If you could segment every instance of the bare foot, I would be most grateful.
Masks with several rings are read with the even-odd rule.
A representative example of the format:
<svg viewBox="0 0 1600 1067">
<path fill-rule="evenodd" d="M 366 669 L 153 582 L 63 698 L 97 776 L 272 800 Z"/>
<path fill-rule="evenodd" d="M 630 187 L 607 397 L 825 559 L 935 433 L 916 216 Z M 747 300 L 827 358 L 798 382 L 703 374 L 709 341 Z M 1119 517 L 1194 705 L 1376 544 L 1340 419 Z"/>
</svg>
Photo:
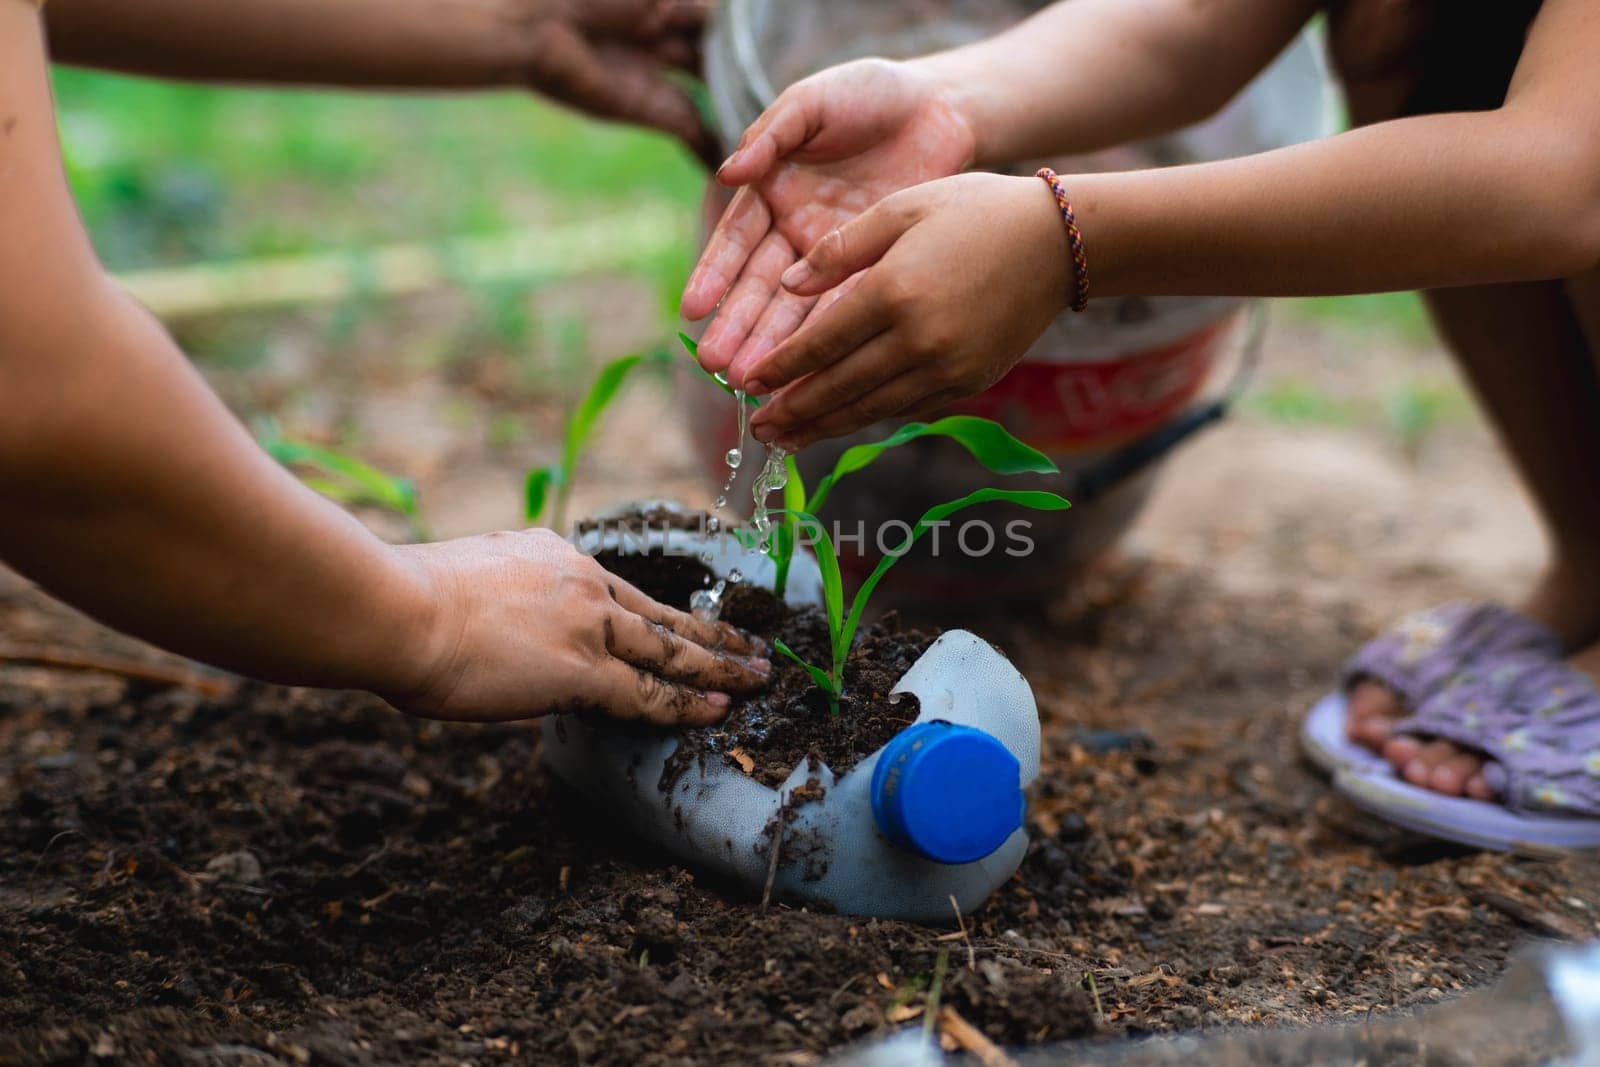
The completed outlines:
<svg viewBox="0 0 1600 1067">
<path fill-rule="evenodd" d="M 1379 681 L 1359 681 L 1349 693 L 1348 737 L 1353 741 L 1382 754 L 1409 783 L 1448 795 L 1491 801 L 1496 794 L 1483 775 L 1484 755 L 1448 742 L 1392 734 L 1395 723 L 1410 713 L 1396 693 Z M 1578 580 L 1565 568 L 1552 571 L 1520 613 L 1546 626 L 1562 637 L 1568 647 L 1581 649 L 1568 660 L 1571 666 L 1600 682 L 1600 589 L 1592 581 Z"/>
</svg>

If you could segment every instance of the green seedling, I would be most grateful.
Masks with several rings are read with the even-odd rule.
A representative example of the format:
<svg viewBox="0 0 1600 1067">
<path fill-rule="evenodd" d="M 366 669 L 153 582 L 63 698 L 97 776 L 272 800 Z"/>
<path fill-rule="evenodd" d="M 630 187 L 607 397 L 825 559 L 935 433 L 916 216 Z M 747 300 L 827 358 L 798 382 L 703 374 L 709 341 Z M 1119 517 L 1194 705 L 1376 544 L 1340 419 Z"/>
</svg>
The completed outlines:
<svg viewBox="0 0 1600 1067">
<path fill-rule="evenodd" d="M 1044 491 L 1021 491 L 992 489 L 982 489 L 959 499 L 931 508 L 922 516 L 896 550 L 886 555 L 858 590 L 846 614 L 841 570 L 834 546 L 820 520 L 810 513 L 797 514 L 798 525 L 813 537 L 823 583 L 824 605 L 830 636 L 831 668 L 825 669 L 805 661 L 779 638 L 773 645 L 782 654 L 803 667 L 827 697 L 832 714 L 838 716 L 844 689 L 844 668 L 871 596 L 891 568 L 926 534 L 957 513 L 980 504 L 1002 501 L 1037 511 L 1061 511 L 1071 507 L 1070 502 L 1056 494 Z"/>
<path fill-rule="evenodd" d="M 768 552 L 776 567 L 775 594 L 782 598 L 798 541 L 797 531 L 798 515 L 819 513 L 840 480 L 871 465 L 886 452 L 923 438 L 942 437 L 956 442 L 989 472 L 1007 476 L 1023 474 L 1057 474 L 1060 469 L 1047 456 L 1016 438 L 996 422 L 973 416 L 954 415 L 930 423 L 912 422 L 901 427 L 883 441 L 855 446 L 846 450 L 809 496 L 793 456 L 786 459 L 788 477 L 784 491 L 784 518 L 771 537 Z M 680 333 L 680 340 L 692 357 L 699 353 L 694 340 Z M 711 375 L 712 380 L 731 395 L 735 392 L 722 376 Z M 758 407 L 760 402 L 752 398 L 746 402 Z"/>
<path fill-rule="evenodd" d="M 973 416 L 955 415 L 929 423 L 907 423 L 881 442 L 860 445 L 847 449 L 808 497 L 792 457 L 788 460 L 789 480 L 785 488 L 785 510 L 818 514 L 841 479 L 865 469 L 890 450 L 923 438 L 940 437 L 956 442 L 989 472 L 1007 476 L 1029 473 L 1058 474 L 1060 469 L 1047 456 L 1016 438 L 994 421 Z M 770 551 L 778 570 L 777 594 L 782 597 L 798 540 L 791 515 L 773 540 Z M 803 506 L 796 508 L 796 499 L 804 500 Z"/>
<path fill-rule="evenodd" d="M 378 507 L 402 516 L 410 526 L 414 537 L 421 541 L 430 540 L 420 512 L 420 497 L 416 484 L 411 479 L 390 475 L 358 459 L 331 449 L 273 435 L 262 438 L 261 445 L 277 461 L 297 472 L 308 487 L 337 502 L 351 507 Z"/>
<path fill-rule="evenodd" d="M 616 398 L 631 373 L 641 366 L 663 364 L 668 358 L 665 352 L 659 351 L 648 355 L 633 355 L 616 360 L 603 368 L 591 389 L 569 418 L 564 441 L 562 457 L 558 464 L 532 469 L 525 480 L 525 517 L 530 524 L 539 523 L 554 493 L 552 528 L 563 530 L 577 466 L 604 413 Z"/>
</svg>

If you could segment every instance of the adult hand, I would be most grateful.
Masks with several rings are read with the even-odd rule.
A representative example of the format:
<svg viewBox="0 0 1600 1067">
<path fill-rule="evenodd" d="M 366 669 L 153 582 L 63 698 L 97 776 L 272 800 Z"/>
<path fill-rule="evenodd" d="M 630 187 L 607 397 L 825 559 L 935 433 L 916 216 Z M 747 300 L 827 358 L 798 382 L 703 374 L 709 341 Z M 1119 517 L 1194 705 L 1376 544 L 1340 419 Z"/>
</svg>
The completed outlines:
<svg viewBox="0 0 1600 1067">
<path fill-rule="evenodd" d="M 802 325 L 817 305 L 817 288 L 802 295 L 783 290 L 778 279 L 814 243 L 894 192 L 967 169 L 974 157 L 976 140 L 953 91 L 914 63 L 863 60 L 824 71 L 789 88 L 745 134 L 740 145 L 717 174 L 720 183 L 741 189 L 721 220 L 685 290 L 682 311 L 695 321 L 722 307 L 700 343 L 699 356 L 706 371 L 727 373 L 735 385 L 743 383 L 748 369 Z"/>
<path fill-rule="evenodd" d="M 524 11 L 519 17 L 532 37 L 531 61 L 525 75 L 530 86 L 543 94 L 595 116 L 653 127 L 678 136 L 712 167 L 716 161 L 716 142 L 686 89 L 669 74 L 674 70 L 700 76 L 700 40 L 709 6 L 708 0 L 517 0 Z"/>
<path fill-rule="evenodd" d="M 441 544 L 394 549 L 420 581 L 430 605 L 414 680 L 382 695 L 401 710 L 426 718 L 453 721 L 507 721 L 597 709 L 619 718 L 668 725 L 704 725 L 726 715 L 730 693 L 748 693 L 764 687 L 771 669 L 758 643 L 725 624 L 704 622 L 655 602 L 548 530 L 494 534 Z"/>
<path fill-rule="evenodd" d="M 1065 229 L 1048 185 L 1036 179 L 969 173 L 897 193 L 821 240 L 781 281 L 796 298 L 821 294 L 860 274 L 850 292 L 767 355 L 747 362 L 744 387 L 754 396 L 774 395 L 750 421 L 754 437 L 795 451 L 821 439 L 843 436 L 887 417 L 928 415 L 953 401 L 982 392 L 1006 374 L 1068 303 L 1072 269 Z"/>
</svg>

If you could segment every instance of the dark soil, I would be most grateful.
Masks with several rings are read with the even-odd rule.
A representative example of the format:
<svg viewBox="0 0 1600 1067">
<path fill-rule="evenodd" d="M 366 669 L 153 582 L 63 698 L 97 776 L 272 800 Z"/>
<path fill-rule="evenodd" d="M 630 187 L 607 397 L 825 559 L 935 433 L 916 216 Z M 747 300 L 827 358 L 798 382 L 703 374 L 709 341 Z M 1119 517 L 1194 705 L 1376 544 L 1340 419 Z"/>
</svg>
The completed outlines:
<svg viewBox="0 0 1600 1067">
<path fill-rule="evenodd" d="M 1534 937 L 1595 937 L 1600 880 L 1585 862 L 1473 854 L 1422 842 L 1356 814 L 1295 760 L 1292 724 L 1366 633 L 1355 611 L 1275 595 L 1229 596 L 1190 573 L 1158 569 L 1093 581 L 1049 616 L 986 625 L 1035 684 L 1045 725 L 1043 770 L 1029 813 L 1030 850 L 1019 873 L 958 931 L 762 907 L 674 865 L 556 789 L 538 762 L 538 731 L 523 726 L 453 727 L 410 721 L 366 697 L 250 686 L 221 701 L 81 674 L 0 666 L 0 1063 L 405 1063 L 810 1064 L 841 1044 L 921 1024 L 931 974 L 947 959 L 941 1002 L 999 1044 L 1021 1046 L 1197 1029 L 1334 1024 L 1376 1027 L 1494 980 L 1514 947 Z M 131 650 L 29 591 L 0 586 L 0 636 L 82 652 Z M 1448 1062 L 1448 1031 L 1369 1062 Z M 1137 730 L 1153 742 L 1137 752 L 1115 742 Z"/>
<path fill-rule="evenodd" d="M 903 632 L 893 618 L 862 628 L 845 670 L 845 685 L 838 715 L 833 714 L 825 695 L 802 666 L 774 651 L 772 683 L 767 690 L 734 704 L 727 719 L 713 727 L 688 731 L 666 768 L 665 789 L 695 761 L 718 757 L 741 768 L 766 786 L 779 787 L 803 760 L 821 761 L 841 776 L 919 717 L 920 705 L 913 695 L 890 696 L 894 687 L 934 640 L 920 631 Z M 768 591 L 746 586 L 733 588 L 724 603 L 722 619 L 770 642 L 779 637 L 800 657 L 825 668 L 832 663 L 826 614 L 816 607 L 794 611 Z M 660 599 L 667 595 L 645 573 L 640 587 Z"/>
<path fill-rule="evenodd" d="M 607 570 L 640 589 L 648 588 L 652 597 L 685 611 L 693 594 L 711 584 L 712 576 L 707 567 L 696 559 L 682 556 L 663 557 L 631 553 L 605 552 L 595 557 Z"/>
</svg>

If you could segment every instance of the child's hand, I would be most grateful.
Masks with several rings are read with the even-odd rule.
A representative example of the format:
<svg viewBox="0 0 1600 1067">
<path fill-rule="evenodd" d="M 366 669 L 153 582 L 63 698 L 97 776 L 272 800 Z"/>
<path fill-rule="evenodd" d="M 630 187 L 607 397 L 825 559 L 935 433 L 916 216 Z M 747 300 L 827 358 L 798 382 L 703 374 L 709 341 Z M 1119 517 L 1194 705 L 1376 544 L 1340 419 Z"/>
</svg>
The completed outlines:
<svg viewBox="0 0 1600 1067">
<path fill-rule="evenodd" d="M 768 352 L 802 325 L 816 303 L 815 295 L 800 297 L 780 289 L 777 278 L 819 239 L 891 193 L 931 180 L 959 173 L 971 163 L 976 146 L 972 129 L 949 91 L 915 65 L 865 59 L 831 69 L 794 85 L 750 128 L 717 177 L 724 185 L 744 187 L 725 213 L 686 288 L 682 310 L 694 321 L 723 306 L 700 343 L 700 362 L 709 372 L 731 372 L 737 384 L 744 366 Z"/>
<path fill-rule="evenodd" d="M 549 97 L 599 117 L 649 126 L 677 136 L 710 165 L 715 165 L 715 141 L 687 92 L 668 75 L 674 69 L 700 75 L 699 40 L 709 6 L 706 0 L 521 0 L 518 18 L 505 30 L 510 37 L 529 36 L 534 45 L 526 76 L 529 85 Z"/>
<path fill-rule="evenodd" d="M 1065 230 L 1048 185 L 1035 179 L 972 173 L 900 192 L 827 236 L 782 279 L 787 290 L 798 296 L 816 296 L 852 278 L 851 290 L 776 349 L 745 366 L 745 386 L 753 396 L 776 394 L 751 420 L 756 439 L 796 450 L 820 439 L 842 436 L 889 416 L 929 414 L 955 400 L 981 392 L 1003 377 L 1068 303 L 1072 270 Z"/>
</svg>

